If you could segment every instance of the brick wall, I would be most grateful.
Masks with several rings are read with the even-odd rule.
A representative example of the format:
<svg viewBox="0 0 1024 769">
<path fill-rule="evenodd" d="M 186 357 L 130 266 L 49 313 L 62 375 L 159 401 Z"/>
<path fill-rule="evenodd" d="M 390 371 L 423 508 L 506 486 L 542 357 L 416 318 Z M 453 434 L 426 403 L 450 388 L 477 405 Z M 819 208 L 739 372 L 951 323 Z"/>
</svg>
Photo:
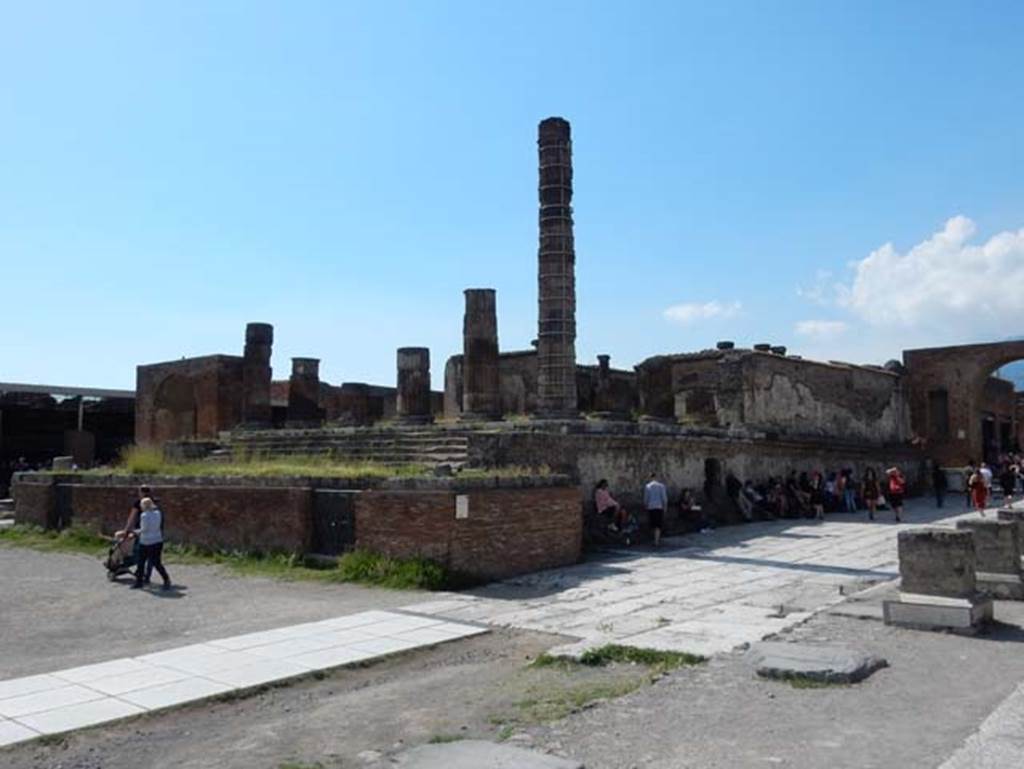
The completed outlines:
<svg viewBox="0 0 1024 769">
<path fill-rule="evenodd" d="M 47 528 L 53 528 L 55 524 L 55 487 L 49 479 L 44 477 L 42 482 L 23 481 L 16 477 L 12 480 L 15 503 L 16 522 L 29 524 Z"/>
<path fill-rule="evenodd" d="M 481 480 L 467 484 L 454 479 L 403 479 L 392 483 L 396 488 L 354 490 L 355 547 L 398 557 L 425 557 L 479 579 L 494 579 L 577 562 L 581 552 L 582 518 L 579 489 L 563 478 L 548 477 L 543 479 Z M 227 486 L 222 479 L 151 480 L 152 487 L 166 516 L 167 541 L 222 550 L 307 552 L 313 544 L 315 480 L 293 481 L 254 479 L 250 484 L 240 479 Z M 141 479 L 30 475 L 15 479 L 16 520 L 53 528 L 59 514 L 109 535 L 123 526 Z M 468 518 L 455 519 L 456 495 L 468 496 Z"/>
<path fill-rule="evenodd" d="M 581 552 L 582 522 L 579 490 L 574 487 L 467 490 L 468 518 L 456 519 L 456 491 L 406 491 L 372 490 L 358 495 L 355 505 L 357 544 L 361 548 L 398 557 L 424 556 L 444 564 L 454 570 L 487 579 L 495 579 L 575 563 Z"/>
<path fill-rule="evenodd" d="M 309 486 L 278 487 L 183 485 L 161 485 L 155 487 L 155 494 L 166 515 L 165 533 L 168 541 L 221 550 L 304 552 L 308 547 L 311 529 L 312 490 Z M 124 526 L 132 503 L 137 496 L 137 485 L 131 484 L 91 483 L 84 481 L 49 485 L 19 482 L 15 485 L 17 521 L 52 526 L 55 513 L 56 497 L 61 496 L 69 507 L 72 522 L 84 525 L 109 535 Z M 58 488 L 65 494 L 54 494 Z"/>
</svg>

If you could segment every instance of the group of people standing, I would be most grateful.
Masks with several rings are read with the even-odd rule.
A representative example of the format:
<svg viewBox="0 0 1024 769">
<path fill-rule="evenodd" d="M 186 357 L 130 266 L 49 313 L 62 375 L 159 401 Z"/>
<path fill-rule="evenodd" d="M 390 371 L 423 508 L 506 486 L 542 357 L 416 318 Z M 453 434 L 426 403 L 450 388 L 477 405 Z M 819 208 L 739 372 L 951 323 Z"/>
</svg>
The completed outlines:
<svg viewBox="0 0 1024 769">
<path fill-rule="evenodd" d="M 1005 502 L 1012 500 L 1021 482 L 1024 465 L 1024 461 L 1016 455 L 1001 455 L 995 469 L 985 461 L 977 465 L 973 460 L 969 461 L 964 471 L 964 484 L 968 506 L 972 507 L 983 515 L 987 505 L 991 499 L 995 490 L 1001 491 Z M 936 497 L 940 507 L 942 506 L 939 488 L 940 480 L 936 474 L 933 484 L 936 491 Z M 946 482 L 943 478 L 941 482 L 944 493 Z"/>
<path fill-rule="evenodd" d="M 726 473 L 724 503 L 735 508 L 743 519 L 748 521 L 806 517 L 822 520 L 827 512 L 854 512 L 866 508 L 869 520 L 874 520 L 877 511 L 884 503 L 892 510 L 896 521 L 901 521 L 907 484 L 905 476 L 898 467 L 890 467 L 881 474 L 874 468 L 867 468 L 859 480 L 849 468 L 827 473 L 819 471 L 798 473 L 794 470 L 784 477 L 773 477 L 759 483 L 750 480 L 742 481 L 733 473 Z M 659 546 L 670 504 L 668 490 L 656 473 L 651 473 L 643 489 L 643 505 L 652 533 L 655 546 Z M 621 531 L 630 525 L 631 518 L 626 508 L 613 497 L 607 479 L 601 479 L 595 487 L 594 502 L 599 520 L 609 520 L 608 527 L 613 531 Z M 683 488 L 678 503 L 679 513 L 682 518 L 696 517 L 690 521 L 696 528 L 714 527 L 707 510 L 696 504 L 693 492 Z M 705 489 L 705 506 L 713 493 Z"/>
</svg>

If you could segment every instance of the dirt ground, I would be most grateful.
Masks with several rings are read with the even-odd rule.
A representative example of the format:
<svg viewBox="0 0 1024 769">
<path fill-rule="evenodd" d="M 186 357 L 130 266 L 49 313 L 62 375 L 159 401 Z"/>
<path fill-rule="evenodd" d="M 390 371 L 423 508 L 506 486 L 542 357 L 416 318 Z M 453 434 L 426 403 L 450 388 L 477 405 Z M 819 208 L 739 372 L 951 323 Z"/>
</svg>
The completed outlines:
<svg viewBox="0 0 1024 769">
<path fill-rule="evenodd" d="M 619 666 L 606 669 L 530 667 L 532 659 L 564 638 L 536 633 L 502 631 L 410 653 L 229 700 L 196 705 L 0 751 L 0 766 L 16 769 L 112 769 L 137 766 L 190 769 L 198 767 L 292 769 L 347 767 L 379 769 L 390 765 L 389 756 L 409 745 L 462 737 L 504 740 L 578 758 L 590 769 L 794 767 L 804 769 L 871 767 L 934 768 L 943 762 L 1024 678 L 1024 605 L 999 602 L 995 613 L 1002 623 L 988 636 L 972 638 L 888 627 L 877 621 L 820 615 L 790 632 L 786 637 L 849 642 L 888 659 L 891 665 L 857 686 L 806 689 L 756 678 L 739 652 L 673 672 L 651 683 L 646 668 Z M 308 592 L 312 612 L 340 587 L 226 579 L 233 589 L 263 607 L 262 592 L 284 605 Z M 230 628 L 200 627 L 193 632 L 217 635 L 245 630 L 229 617 Z M 58 573 L 68 556 L 32 554 Z M 368 602 L 395 596 L 387 591 L 365 591 Z M 23 659 L 17 673 L 41 670 L 36 658 L 28 666 Z M 4 591 L 0 603 L 4 618 L 11 599 Z M 5 651 L 11 633 L 1 622 Z M 0 561 L 5 576 L 11 559 Z"/>
<path fill-rule="evenodd" d="M 178 588 L 171 593 L 129 590 L 130 576 L 110 584 L 99 560 L 85 555 L 39 552 L 0 545 L 0 680 L 165 649 L 217 638 L 347 614 L 369 609 L 401 606 L 425 597 L 423 593 L 375 589 L 343 584 L 291 583 L 268 579 L 236 577 L 217 567 L 167 565 Z"/>
</svg>

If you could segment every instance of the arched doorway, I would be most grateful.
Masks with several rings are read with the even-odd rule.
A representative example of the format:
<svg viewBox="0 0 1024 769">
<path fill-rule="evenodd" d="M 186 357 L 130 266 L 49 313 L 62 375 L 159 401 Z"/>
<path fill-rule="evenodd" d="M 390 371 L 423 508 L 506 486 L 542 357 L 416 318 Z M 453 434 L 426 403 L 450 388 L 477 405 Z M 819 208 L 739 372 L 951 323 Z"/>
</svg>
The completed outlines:
<svg viewBox="0 0 1024 769">
<path fill-rule="evenodd" d="M 195 437 L 197 432 L 196 405 L 195 389 L 190 379 L 173 373 L 163 380 L 158 387 L 154 399 L 152 435 L 157 442 L 190 438 Z"/>
<path fill-rule="evenodd" d="M 907 350 L 904 354 L 914 432 L 923 439 L 928 452 L 944 466 L 959 466 L 970 460 L 994 459 L 1001 451 L 1009 450 L 1016 442 L 1016 394 L 991 376 L 1001 367 L 1024 358 L 1024 340 L 996 343 Z"/>
</svg>

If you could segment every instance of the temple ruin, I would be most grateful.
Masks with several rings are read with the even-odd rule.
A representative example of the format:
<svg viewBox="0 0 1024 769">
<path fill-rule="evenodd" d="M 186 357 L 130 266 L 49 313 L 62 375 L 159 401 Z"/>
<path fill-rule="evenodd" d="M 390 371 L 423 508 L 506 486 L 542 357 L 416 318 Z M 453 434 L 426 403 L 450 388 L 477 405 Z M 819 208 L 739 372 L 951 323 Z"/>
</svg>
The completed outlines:
<svg viewBox="0 0 1024 769">
<path fill-rule="evenodd" d="M 538 127 L 538 334 L 531 350 L 500 350 L 498 296 L 492 287 L 464 289 L 463 349 L 443 362 L 444 392 L 430 391 L 431 350 L 413 346 L 397 349 L 395 386 L 350 382 L 333 385 L 320 380 L 318 358 L 294 358 L 289 379 L 273 379 L 270 363 L 275 332 L 269 323 L 248 324 L 242 356 L 214 355 L 138 367 L 135 440 L 142 444 L 200 445 L 267 452 L 330 452 L 333 456 L 444 461 L 454 466 L 541 465 L 570 474 L 586 485 L 604 476 L 619 488 L 635 488 L 649 471 L 661 472 L 671 487 L 714 488 L 728 469 L 743 477 L 783 473 L 793 468 L 902 464 L 913 482 L 929 457 L 950 466 L 1018 445 L 1019 404 L 1011 383 L 991 376 L 998 365 L 1024 356 L 1024 342 L 906 351 L 903 361 L 877 366 L 803 359 L 765 341 L 744 348 L 725 341 L 707 350 L 654 356 L 626 368 L 614 368 L 607 354 L 588 366 L 576 361 L 576 297 L 571 125 L 563 118 L 547 118 Z"/>
</svg>

